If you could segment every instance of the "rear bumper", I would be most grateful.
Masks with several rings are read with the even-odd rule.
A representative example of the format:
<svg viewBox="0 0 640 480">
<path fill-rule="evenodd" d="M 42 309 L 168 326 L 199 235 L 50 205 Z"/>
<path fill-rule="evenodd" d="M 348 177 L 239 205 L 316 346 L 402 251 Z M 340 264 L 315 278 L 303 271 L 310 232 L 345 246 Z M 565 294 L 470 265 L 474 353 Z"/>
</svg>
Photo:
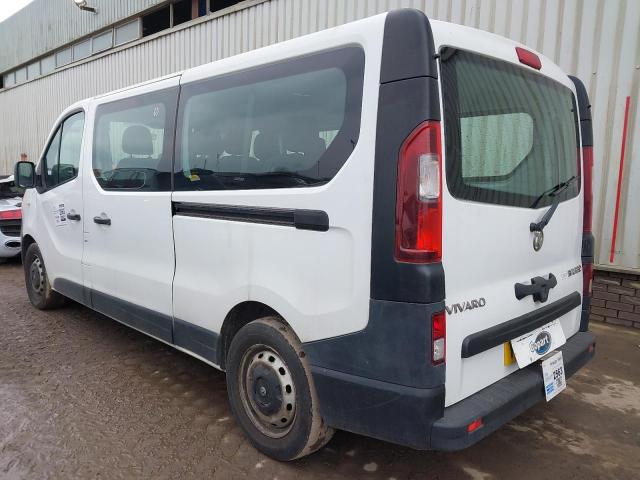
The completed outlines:
<svg viewBox="0 0 640 480">
<path fill-rule="evenodd" d="M 442 416 L 444 409 L 444 386 L 433 388 L 415 388 L 371 379 L 312 366 L 312 371 L 319 402 L 321 415 L 326 423 L 331 427 L 418 449 L 429 449 L 428 434 L 434 421 Z"/>
<path fill-rule="evenodd" d="M 332 427 L 415 448 L 451 451 L 463 449 L 472 445 L 545 398 L 540 365 L 536 363 L 520 370 L 450 407 L 444 408 L 444 386 L 432 388 L 414 388 L 313 366 L 312 370 L 323 419 Z M 567 378 L 571 376 L 595 355 L 595 336 L 589 332 L 580 332 L 571 337 L 561 349 Z M 470 434 L 467 430 L 468 424 L 481 417 L 484 425 Z"/>
<path fill-rule="evenodd" d="M 0 232 L 0 258 L 9 258 L 14 257 L 21 254 L 21 237 L 6 236 Z"/>
<path fill-rule="evenodd" d="M 450 451 L 463 449 L 477 442 L 545 398 L 540 364 L 536 363 L 518 371 L 454 405 L 445 409 L 444 416 L 432 425 L 430 449 Z M 578 332 L 559 349 L 562 353 L 567 378 L 571 376 L 592 359 L 595 354 L 595 336 L 589 332 Z M 481 417 L 484 425 L 470 434 L 467 430 L 468 424 Z"/>
</svg>

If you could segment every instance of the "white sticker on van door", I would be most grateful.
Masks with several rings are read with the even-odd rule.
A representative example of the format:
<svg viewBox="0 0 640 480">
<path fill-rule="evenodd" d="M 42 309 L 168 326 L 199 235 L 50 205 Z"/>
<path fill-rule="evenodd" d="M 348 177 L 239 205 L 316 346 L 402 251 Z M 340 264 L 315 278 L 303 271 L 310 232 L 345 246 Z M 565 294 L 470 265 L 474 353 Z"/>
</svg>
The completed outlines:
<svg viewBox="0 0 640 480">
<path fill-rule="evenodd" d="M 566 388 L 566 379 L 563 361 L 562 352 L 558 351 L 549 355 L 546 359 L 542 361 L 542 367 L 546 400 L 549 401 Z"/>
<path fill-rule="evenodd" d="M 56 226 L 62 226 L 67 225 L 68 221 L 65 207 L 64 203 L 60 203 L 53 207 L 52 214 L 53 212 L 54 221 Z"/>
</svg>

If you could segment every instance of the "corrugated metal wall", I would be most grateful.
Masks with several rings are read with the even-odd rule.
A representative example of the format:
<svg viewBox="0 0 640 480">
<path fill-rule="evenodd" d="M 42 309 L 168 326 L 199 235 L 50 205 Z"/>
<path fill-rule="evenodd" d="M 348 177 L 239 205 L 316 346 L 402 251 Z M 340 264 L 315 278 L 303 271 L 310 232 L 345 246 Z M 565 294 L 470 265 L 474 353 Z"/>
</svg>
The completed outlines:
<svg viewBox="0 0 640 480">
<path fill-rule="evenodd" d="M 0 61 L 0 72 L 4 72 L 73 41 L 90 34 L 160 3 L 166 0 L 91 0 L 87 3 L 98 8 L 98 14 L 85 12 L 76 7 L 73 0 L 33 0 L 32 2 L 0 24 Z M 11 0 L 1 0 L 6 3 Z"/>
<path fill-rule="evenodd" d="M 383 0 L 276 0 L 266 1 L 254 0 L 245 3 L 248 7 L 222 17 L 202 19 L 195 24 L 109 54 L 0 93 L 0 172 L 8 172 L 22 151 L 35 161 L 52 123 L 61 109 L 76 100 L 231 55 L 399 7 L 412 7 L 424 10 L 430 17 L 476 27 L 509 37 L 538 49 L 570 73 L 576 74 L 585 82 L 593 104 L 595 150 L 594 189 L 595 199 L 594 228 L 597 240 L 596 263 L 608 266 L 617 186 L 625 99 L 631 97 L 627 150 L 622 179 L 618 234 L 613 265 L 628 269 L 640 269 L 640 141 L 638 115 L 640 80 L 640 2 L 636 0 Z M 116 3 L 126 8 L 133 0 L 122 0 Z"/>
</svg>

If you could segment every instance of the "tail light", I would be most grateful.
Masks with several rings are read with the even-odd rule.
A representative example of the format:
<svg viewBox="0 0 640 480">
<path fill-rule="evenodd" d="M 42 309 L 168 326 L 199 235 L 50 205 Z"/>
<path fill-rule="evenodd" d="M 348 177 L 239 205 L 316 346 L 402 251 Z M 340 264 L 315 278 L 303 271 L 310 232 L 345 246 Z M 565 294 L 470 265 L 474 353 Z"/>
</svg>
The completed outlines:
<svg viewBox="0 0 640 480">
<path fill-rule="evenodd" d="M 583 234 L 590 234 L 592 231 L 592 213 L 593 205 L 592 182 L 593 158 L 593 146 L 586 146 L 582 148 L 583 156 L 583 192 L 584 202 L 583 225 Z M 582 264 L 583 276 L 583 297 L 590 297 L 592 288 L 593 268 L 592 262 Z"/>
<path fill-rule="evenodd" d="M 593 158 L 593 146 L 587 146 L 582 148 L 583 158 L 583 181 L 584 185 L 583 189 L 584 203 L 583 232 L 588 233 L 592 232 L 592 209 L 593 205 L 592 182 Z"/>
<path fill-rule="evenodd" d="M 446 320 L 445 311 L 434 313 L 432 320 L 432 363 L 435 365 L 444 363 L 446 359 Z"/>
<path fill-rule="evenodd" d="M 427 121 L 418 126 L 405 140 L 400 151 L 397 186 L 395 256 L 397 261 L 413 263 L 432 263 L 441 261 L 442 249 L 442 199 L 440 122 Z"/>
<path fill-rule="evenodd" d="M 587 297 L 591 296 L 592 290 L 593 268 L 593 263 L 582 263 L 583 281 L 583 296 Z"/>
<path fill-rule="evenodd" d="M 21 209 L 16 209 L 14 210 L 0 211 L 0 220 L 20 220 L 22 217 L 22 213 Z"/>
</svg>

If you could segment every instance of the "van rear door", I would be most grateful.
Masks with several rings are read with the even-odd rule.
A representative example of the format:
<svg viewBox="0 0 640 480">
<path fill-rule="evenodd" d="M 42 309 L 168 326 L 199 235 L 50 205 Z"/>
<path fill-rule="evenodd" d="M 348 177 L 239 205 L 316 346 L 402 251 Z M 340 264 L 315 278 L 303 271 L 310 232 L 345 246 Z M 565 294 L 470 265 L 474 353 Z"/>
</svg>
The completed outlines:
<svg viewBox="0 0 640 480">
<path fill-rule="evenodd" d="M 527 66 L 466 51 L 448 48 L 443 50 L 440 60 L 444 119 L 444 171 L 447 187 L 443 193 L 443 263 L 446 278 L 447 336 L 446 405 L 451 405 L 517 370 L 518 366 L 511 356 L 510 347 L 500 336 L 515 321 L 559 318 L 566 339 L 578 331 L 580 323 L 582 206 L 576 106 L 569 78 L 563 83 Z M 543 233 L 533 232 L 530 224 L 540 222 L 555 205 L 555 209 L 547 225 L 535 227 Z M 472 339 L 476 348 L 469 349 Z"/>
</svg>

